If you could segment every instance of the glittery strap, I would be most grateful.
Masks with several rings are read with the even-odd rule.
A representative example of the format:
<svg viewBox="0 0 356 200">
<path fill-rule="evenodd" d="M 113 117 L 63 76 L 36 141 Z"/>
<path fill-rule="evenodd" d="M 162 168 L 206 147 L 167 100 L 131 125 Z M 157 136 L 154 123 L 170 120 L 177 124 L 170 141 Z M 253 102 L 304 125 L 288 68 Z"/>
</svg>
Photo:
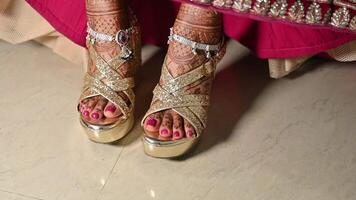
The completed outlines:
<svg viewBox="0 0 356 200">
<path fill-rule="evenodd" d="M 134 107 L 134 99 L 135 95 L 132 89 L 134 86 L 134 81 L 132 77 L 124 78 L 118 71 L 120 67 L 127 61 L 122 59 L 118 56 L 109 61 L 105 61 L 95 50 L 93 46 L 89 44 L 88 49 L 90 54 L 95 60 L 96 71 L 92 73 L 86 73 L 84 80 L 84 84 L 82 93 L 80 97 L 79 102 L 87 98 L 100 95 L 107 99 L 119 108 L 123 114 L 123 118 L 127 118 L 132 112 L 132 108 Z M 122 92 L 127 96 L 128 102 L 119 95 L 118 92 Z"/>
<path fill-rule="evenodd" d="M 187 94 L 184 88 L 189 85 L 205 77 L 213 78 L 215 71 L 216 64 L 216 60 L 212 59 L 198 67 L 182 75 L 175 78 L 170 74 L 167 68 L 166 58 L 163 65 L 162 69 L 162 73 L 161 77 L 163 84 L 158 84 L 155 88 L 153 92 L 154 96 L 150 108 L 145 115 L 142 121 L 142 125 L 143 125 L 145 118 L 151 114 L 165 110 L 172 109 L 180 115 L 191 123 L 195 129 L 198 135 L 202 133 L 207 124 L 207 115 L 206 110 L 204 107 L 209 105 L 209 95 L 203 94 Z"/>
</svg>

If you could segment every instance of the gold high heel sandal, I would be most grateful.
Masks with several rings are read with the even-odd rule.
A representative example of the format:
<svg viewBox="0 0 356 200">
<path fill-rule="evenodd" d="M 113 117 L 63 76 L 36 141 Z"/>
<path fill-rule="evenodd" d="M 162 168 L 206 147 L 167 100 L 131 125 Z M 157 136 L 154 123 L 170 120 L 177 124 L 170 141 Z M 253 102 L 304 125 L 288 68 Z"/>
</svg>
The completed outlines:
<svg viewBox="0 0 356 200">
<path fill-rule="evenodd" d="M 95 123 L 85 118 L 80 113 L 80 122 L 89 138 L 93 141 L 100 143 L 110 143 L 119 140 L 127 134 L 133 126 L 134 122 L 134 118 L 133 114 L 135 101 L 135 96 L 133 90 L 134 85 L 135 85 L 133 77 L 124 77 L 118 72 L 120 68 L 124 63 L 129 62 L 130 64 L 131 70 L 136 70 L 141 63 L 141 56 L 140 31 L 136 20 L 133 16 L 131 19 L 131 27 L 124 30 L 119 30 L 115 36 L 112 36 L 96 32 L 88 26 L 87 46 L 89 51 L 91 62 L 95 63 L 96 71 L 90 74 L 87 72 L 84 79 L 84 86 L 79 101 L 80 102 L 85 99 L 96 96 L 101 95 L 114 104 L 117 108 L 121 110 L 122 115 L 115 121 L 104 125 Z M 98 40 L 110 42 L 115 42 L 120 46 L 121 50 L 120 54 L 109 61 L 105 61 L 96 51 L 94 46 L 95 40 Z M 127 101 L 117 93 L 121 92 L 127 97 Z M 79 103 L 78 105 L 78 112 L 79 110 Z"/>
<path fill-rule="evenodd" d="M 195 129 L 196 137 L 190 138 L 183 138 L 178 140 L 164 141 L 144 135 L 142 140 L 144 148 L 144 152 L 149 156 L 161 158 L 169 158 L 181 156 L 189 151 L 198 141 L 207 124 L 207 114 L 204 107 L 209 105 L 209 95 L 203 94 L 189 94 L 183 89 L 187 86 L 195 82 L 204 78 L 214 78 L 214 76 L 216 65 L 224 55 L 225 49 L 224 41 L 216 45 L 201 44 L 175 34 L 171 31 L 170 41 L 174 40 L 183 44 L 191 46 L 194 54 L 197 50 L 201 50 L 205 52 L 208 60 L 200 66 L 180 76 L 174 78 L 169 72 L 167 66 L 167 56 L 165 59 L 162 69 L 161 77 L 163 84 L 157 84 L 153 92 L 153 97 L 150 108 L 145 115 L 141 123 L 143 127 L 145 119 L 151 114 L 169 109 L 171 109 L 190 122 Z"/>
</svg>

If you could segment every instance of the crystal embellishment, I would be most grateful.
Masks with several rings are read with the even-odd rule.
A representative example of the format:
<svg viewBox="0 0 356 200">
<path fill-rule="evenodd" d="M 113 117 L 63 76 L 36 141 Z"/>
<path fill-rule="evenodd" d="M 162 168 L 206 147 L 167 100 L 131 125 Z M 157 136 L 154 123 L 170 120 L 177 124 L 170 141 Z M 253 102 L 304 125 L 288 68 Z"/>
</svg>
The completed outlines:
<svg viewBox="0 0 356 200">
<path fill-rule="evenodd" d="M 129 36 L 127 32 L 123 30 L 121 30 L 118 32 L 117 33 L 115 37 L 115 40 L 118 44 L 123 45 L 127 44 L 129 40 Z"/>
<path fill-rule="evenodd" d="M 291 21 L 302 22 L 303 22 L 305 15 L 305 11 L 303 3 L 302 4 L 301 0 L 297 0 L 289 9 L 288 12 L 288 16 L 287 16 Z"/>
<path fill-rule="evenodd" d="M 234 10 L 242 12 L 246 12 L 250 10 L 252 6 L 252 1 L 250 0 L 235 0 L 232 6 L 232 7 Z"/>
<path fill-rule="evenodd" d="M 269 15 L 273 17 L 279 17 L 284 18 L 287 11 L 288 4 L 286 0 L 276 0 L 271 6 L 270 10 Z"/>
<path fill-rule="evenodd" d="M 120 54 L 120 58 L 124 60 L 128 60 L 132 58 L 133 58 L 134 54 L 133 56 L 133 51 L 128 47 L 125 45 L 124 44 L 121 48 Z"/>
<path fill-rule="evenodd" d="M 350 22 L 349 27 L 350 29 L 356 31 L 356 16 L 354 16 Z"/>
<path fill-rule="evenodd" d="M 214 0 L 213 3 L 214 6 L 222 8 L 230 8 L 233 4 L 233 0 Z"/>
<path fill-rule="evenodd" d="M 343 28 L 347 27 L 351 17 L 350 18 L 350 13 L 348 9 L 345 7 L 344 7 L 337 9 L 333 14 L 331 20 L 331 25 L 341 28 Z"/>
<path fill-rule="evenodd" d="M 253 12 L 257 14 L 264 15 L 266 15 L 270 7 L 270 0 L 256 0 L 256 1 L 253 7 Z"/>
<path fill-rule="evenodd" d="M 322 19 L 321 7 L 320 6 L 318 3 L 315 2 L 310 5 L 306 14 L 306 23 L 311 24 L 320 24 Z"/>
</svg>

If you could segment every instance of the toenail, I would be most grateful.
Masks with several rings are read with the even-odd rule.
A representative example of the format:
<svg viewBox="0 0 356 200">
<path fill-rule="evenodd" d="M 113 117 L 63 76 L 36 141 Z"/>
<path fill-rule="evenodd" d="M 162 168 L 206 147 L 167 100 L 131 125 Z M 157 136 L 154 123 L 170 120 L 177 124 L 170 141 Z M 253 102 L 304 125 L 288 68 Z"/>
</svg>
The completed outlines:
<svg viewBox="0 0 356 200">
<path fill-rule="evenodd" d="M 151 118 L 149 119 L 148 119 L 146 124 L 150 126 L 151 126 L 155 127 L 157 123 L 157 120 Z"/>
<path fill-rule="evenodd" d="M 99 114 L 95 112 L 91 114 L 91 117 L 95 119 L 99 119 Z"/>
<path fill-rule="evenodd" d="M 88 117 L 89 115 L 89 111 L 84 111 L 83 114 L 84 116 Z"/>
<path fill-rule="evenodd" d="M 162 134 L 160 135 L 168 135 L 168 130 L 164 129 L 163 130 L 162 129 L 160 133 Z"/>
<path fill-rule="evenodd" d="M 176 137 L 180 137 L 180 133 L 181 132 L 177 131 L 175 132 L 174 133 L 175 138 Z"/>
<path fill-rule="evenodd" d="M 193 133 L 190 129 L 187 133 L 188 138 L 189 137 L 193 137 Z"/>
<path fill-rule="evenodd" d="M 116 107 L 111 105 L 107 107 L 106 110 L 107 111 L 114 113 L 116 111 Z"/>
</svg>

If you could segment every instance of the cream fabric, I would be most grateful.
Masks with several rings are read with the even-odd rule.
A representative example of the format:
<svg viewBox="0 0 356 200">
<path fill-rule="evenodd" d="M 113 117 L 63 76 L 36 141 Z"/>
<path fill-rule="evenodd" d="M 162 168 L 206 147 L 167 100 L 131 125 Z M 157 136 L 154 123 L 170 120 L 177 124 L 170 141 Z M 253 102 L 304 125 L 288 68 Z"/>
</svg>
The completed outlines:
<svg viewBox="0 0 356 200">
<path fill-rule="evenodd" d="M 304 56 L 306 57 L 301 57 L 285 59 L 268 59 L 270 76 L 272 78 L 280 78 L 285 76 L 297 69 L 306 61 L 313 56 Z"/>
<path fill-rule="evenodd" d="M 55 31 L 55 29 L 33 9 L 23 0 L 0 0 L 0 38 L 10 43 L 17 44 L 31 40 L 35 40 L 49 47 L 56 53 L 70 61 L 80 65 L 86 65 L 86 49 L 79 46 L 72 42 L 62 35 Z"/>
<path fill-rule="evenodd" d="M 355 61 L 356 61 L 356 41 L 352 41 L 352 42 L 346 44 L 338 47 L 334 49 L 328 51 L 328 54 L 335 59 L 342 62 Z"/>
<path fill-rule="evenodd" d="M 269 59 L 269 66 L 270 76 L 273 78 L 281 78 L 296 70 L 297 69 L 302 66 L 305 61 L 306 61 L 313 56 L 304 56 L 306 57 L 301 57 L 285 59 Z M 347 62 L 356 61 L 356 41 L 353 41 L 348 43 L 327 51 L 328 55 L 334 59 L 341 62 Z"/>
</svg>

